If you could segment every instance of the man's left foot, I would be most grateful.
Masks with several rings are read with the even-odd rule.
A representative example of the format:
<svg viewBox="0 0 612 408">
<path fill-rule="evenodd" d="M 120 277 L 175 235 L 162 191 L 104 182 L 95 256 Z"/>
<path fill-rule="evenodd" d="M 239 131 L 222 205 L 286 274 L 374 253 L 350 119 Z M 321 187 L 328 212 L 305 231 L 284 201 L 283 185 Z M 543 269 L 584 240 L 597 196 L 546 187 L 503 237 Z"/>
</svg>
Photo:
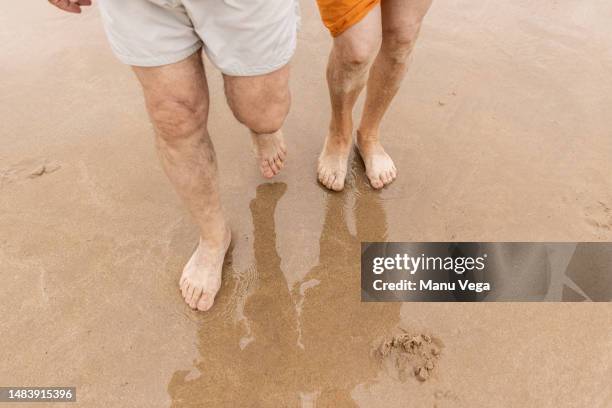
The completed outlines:
<svg viewBox="0 0 612 408">
<path fill-rule="evenodd" d="M 364 137 L 358 130 L 356 145 L 361 156 L 365 164 L 366 174 L 372 187 L 376 189 L 380 189 L 389 184 L 397 177 L 397 170 L 391 158 L 386 152 L 380 143 L 377 137 Z"/>
<path fill-rule="evenodd" d="M 251 134 L 254 150 L 259 163 L 262 175 L 267 178 L 271 178 L 278 174 L 283 167 L 287 152 L 282 132 L 283 131 L 279 130 L 269 134 L 257 134 L 251 131 Z"/>
</svg>

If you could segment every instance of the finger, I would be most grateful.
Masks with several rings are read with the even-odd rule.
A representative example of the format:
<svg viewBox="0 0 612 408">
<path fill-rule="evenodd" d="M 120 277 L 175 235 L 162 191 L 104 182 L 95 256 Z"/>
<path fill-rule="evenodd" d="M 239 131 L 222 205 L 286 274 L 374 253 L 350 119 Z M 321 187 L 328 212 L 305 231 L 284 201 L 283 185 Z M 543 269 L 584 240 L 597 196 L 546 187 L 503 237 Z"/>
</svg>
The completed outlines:
<svg viewBox="0 0 612 408">
<path fill-rule="evenodd" d="M 79 5 L 75 3 L 71 3 L 67 8 L 64 8 L 64 10 L 69 12 L 76 13 L 81 13 L 81 9 Z"/>
<path fill-rule="evenodd" d="M 80 13 L 81 11 L 80 4 L 79 0 L 68 0 L 67 2 L 67 6 L 64 10 L 72 12 Z"/>
<path fill-rule="evenodd" d="M 92 1 L 90 0 L 78 0 L 78 4 L 81 6 L 90 6 L 92 3 Z"/>
<path fill-rule="evenodd" d="M 69 0 L 49 0 L 50 3 L 59 8 L 65 11 L 75 13 L 80 13 L 81 11 L 80 7 L 78 4 L 70 2 Z"/>
</svg>

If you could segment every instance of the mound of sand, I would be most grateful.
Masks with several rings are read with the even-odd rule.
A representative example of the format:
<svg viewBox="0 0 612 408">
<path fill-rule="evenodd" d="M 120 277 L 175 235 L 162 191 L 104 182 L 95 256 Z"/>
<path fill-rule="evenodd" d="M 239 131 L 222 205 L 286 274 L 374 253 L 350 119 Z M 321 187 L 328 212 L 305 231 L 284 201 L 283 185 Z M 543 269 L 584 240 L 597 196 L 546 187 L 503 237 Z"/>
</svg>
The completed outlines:
<svg viewBox="0 0 612 408">
<path fill-rule="evenodd" d="M 382 365 L 390 376 L 404 382 L 408 378 L 413 376 L 420 381 L 425 381 L 429 379 L 435 369 L 440 358 L 443 345 L 442 341 L 427 334 L 414 334 L 404 331 L 404 332 L 382 340 L 379 345 L 375 348 L 375 355 L 380 361 Z"/>
</svg>

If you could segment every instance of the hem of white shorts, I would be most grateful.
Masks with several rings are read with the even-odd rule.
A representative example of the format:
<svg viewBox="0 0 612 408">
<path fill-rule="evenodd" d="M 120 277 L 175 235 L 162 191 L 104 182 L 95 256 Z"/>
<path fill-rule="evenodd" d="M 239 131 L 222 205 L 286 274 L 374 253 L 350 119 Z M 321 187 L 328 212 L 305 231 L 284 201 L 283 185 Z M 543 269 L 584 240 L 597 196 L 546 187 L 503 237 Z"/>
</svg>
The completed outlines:
<svg viewBox="0 0 612 408">
<path fill-rule="evenodd" d="M 289 63 L 295 53 L 296 47 L 294 46 L 293 48 L 275 63 L 257 66 L 241 66 L 229 68 L 223 68 L 219 66 L 209 57 L 212 63 L 224 74 L 230 76 L 251 76 L 264 75 L 278 70 Z"/>
<path fill-rule="evenodd" d="M 115 53 L 117 57 L 122 63 L 133 66 L 144 67 L 153 67 L 171 64 L 178 62 L 188 57 L 197 51 L 202 48 L 202 44 L 198 42 L 188 48 L 176 53 L 169 54 L 152 57 L 138 57 L 126 55 L 116 52 Z"/>
</svg>

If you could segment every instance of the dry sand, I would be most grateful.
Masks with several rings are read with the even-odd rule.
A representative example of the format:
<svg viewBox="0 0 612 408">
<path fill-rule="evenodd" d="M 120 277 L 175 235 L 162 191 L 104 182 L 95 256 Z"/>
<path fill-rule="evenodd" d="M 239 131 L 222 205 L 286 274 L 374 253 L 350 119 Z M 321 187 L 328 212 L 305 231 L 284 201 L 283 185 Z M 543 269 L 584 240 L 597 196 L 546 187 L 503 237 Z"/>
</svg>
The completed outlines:
<svg viewBox="0 0 612 408">
<path fill-rule="evenodd" d="M 324 71 L 330 40 L 321 26 L 313 1 L 303 2 L 303 27 L 292 79 L 294 105 L 286 126 L 291 161 L 275 184 L 266 184 L 250 157 L 249 134 L 234 121 L 223 99 L 219 72 L 208 69 L 212 98 L 210 127 L 219 157 L 223 194 L 235 238 L 224 272 L 224 284 L 213 311 L 203 314 L 190 311 L 177 290 L 178 277 L 196 242 L 196 231 L 159 167 L 139 89 L 129 69 L 119 64 L 109 52 L 95 8 L 81 16 L 61 14 L 43 1 L 9 2 L 0 13 L 0 265 L 2 317 L 0 343 L 0 385 L 78 386 L 78 402 L 70 407 L 207 407 L 216 406 L 279 407 L 612 407 L 612 306 L 608 304 L 364 304 L 359 301 L 359 242 L 365 240 L 612 241 L 612 115 L 612 5 L 607 1 L 436 1 L 426 21 L 411 70 L 383 126 L 385 142 L 401 173 L 392 187 L 378 194 L 367 186 L 360 163 L 354 161 L 345 193 L 331 195 L 316 184 L 315 163 L 327 126 L 328 110 Z M 412 375 L 395 375 L 375 353 L 377 343 L 402 329 L 440 339 L 445 344 L 425 382 Z"/>
</svg>

